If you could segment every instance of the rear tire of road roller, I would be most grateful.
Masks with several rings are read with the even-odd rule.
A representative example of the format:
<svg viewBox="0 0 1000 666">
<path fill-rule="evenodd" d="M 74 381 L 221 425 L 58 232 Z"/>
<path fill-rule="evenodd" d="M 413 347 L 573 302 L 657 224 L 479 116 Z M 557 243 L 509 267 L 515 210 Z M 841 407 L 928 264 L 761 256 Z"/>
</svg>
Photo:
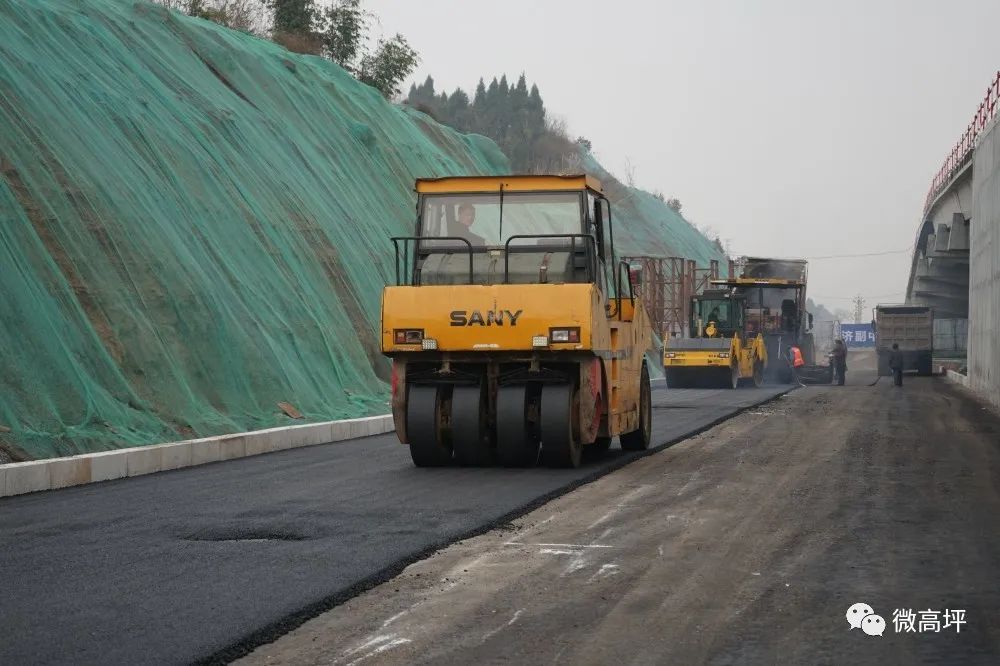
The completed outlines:
<svg viewBox="0 0 1000 666">
<path fill-rule="evenodd" d="M 691 384 L 690 377 L 682 370 L 678 368 L 665 368 L 665 381 L 668 388 L 689 388 Z"/>
<path fill-rule="evenodd" d="M 487 422 L 487 411 L 483 396 L 483 391 L 480 385 L 470 386 L 459 385 L 454 387 L 452 394 L 451 429 L 451 439 L 456 462 L 463 466 L 492 466 L 495 462 L 495 452 L 490 439 Z"/>
<path fill-rule="evenodd" d="M 576 430 L 579 397 L 574 385 L 568 384 L 547 384 L 543 386 L 541 397 L 541 427 L 542 457 L 547 466 L 576 468 L 580 466 L 582 458 L 582 445 Z"/>
<path fill-rule="evenodd" d="M 759 360 L 754 360 L 752 381 L 754 388 L 760 388 L 764 382 L 764 368 L 763 363 Z"/>
<path fill-rule="evenodd" d="M 500 386 L 497 395 L 497 457 L 500 464 L 506 467 L 529 467 L 537 462 L 539 450 L 539 442 L 534 425 L 528 420 L 530 396 L 529 387 L 524 385 Z"/>
<path fill-rule="evenodd" d="M 407 432 L 411 458 L 416 467 L 442 467 L 452 463 L 452 450 L 444 426 L 448 415 L 447 411 L 450 405 L 450 387 L 424 386 L 414 385 L 409 388 L 407 406 Z"/>
<path fill-rule="evenodd" d="M 620 437 L 621 449 L 628 451 L 641 451 L 649 448 L 651 437 L 652 408 L 651 403 L 651 391 L 648 371 L 644 363 L 642 367 L 639 403 L 639 428 L 629 433 L 623 433 Z"/>
</svg>

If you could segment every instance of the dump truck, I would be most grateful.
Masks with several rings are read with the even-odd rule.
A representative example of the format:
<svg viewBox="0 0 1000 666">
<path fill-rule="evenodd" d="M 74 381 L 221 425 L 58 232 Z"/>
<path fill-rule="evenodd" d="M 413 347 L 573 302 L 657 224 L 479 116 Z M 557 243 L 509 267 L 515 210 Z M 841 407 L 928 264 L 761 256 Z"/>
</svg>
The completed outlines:
<svg viewBox="0 0 1000 666">
<path fill-rule="evenodd" d="M 579 467 L 584 450 L 606 450 L 617 436 L 624 450 L 641 450 L 649 447 L 652 415 L 649 371 L 643 357 L 653 335 L 646 310 L 634 292 L 629 266 L 616 255 L 611 207 L 599 181 L 587 175 L 561 176 L 448 177 L 418 180 L 416 235 L 395 237 L 396 283 L 383 289 L 381 316 L 381 350 L 392 359 L 391 400 L 395 430 L 416 466 L 530 466 L 539 461 L 559 467 Z"/>
<path fill-rule="evenodd" d="M 759 387 L 763 382 L 768 360 L 764 336 L 759 332 L 747 333 L 747 298 L 733 287 L 709 289 L 691 299 L 688 337 L 667 338 L 664 347 L 664 363 L 665 377 L 668 388 L 735 388 L 741 384 Z"/>
<path fill-rule="evenodd" d="M 932 308 L 927 306 L 879 304 L 874 308 L 872 326 L 875 334 L 878 374 L 885 377 L 891 374 L 888 363 L 892 345 L 896 343 L 903 355 L 904 371 L 916 370 L 920 375 L 932 375 L 933 339 L 934 317 Z"/>
</svg>

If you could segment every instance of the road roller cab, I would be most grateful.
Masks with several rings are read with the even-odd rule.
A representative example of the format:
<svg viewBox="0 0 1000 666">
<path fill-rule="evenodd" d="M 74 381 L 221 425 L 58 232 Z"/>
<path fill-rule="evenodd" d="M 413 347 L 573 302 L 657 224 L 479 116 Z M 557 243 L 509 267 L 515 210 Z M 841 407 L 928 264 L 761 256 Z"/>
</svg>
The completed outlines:
<svg viewBox="0 0 1000 666">
<path fill-rule="evenodd" d="M 396 432 L 418 466 L 441 466 L 446 464 L 528 466 L 541 459 L 553 466 L 579 466 L 583 448 L 606 449 L 616 435 L 625 449 L 646 449 L 649 444 L 651 417 L 649 377 L 643 360 L 651 335 L 646 311 L 633 294 L 628 264 L 616 260 L 610 204 L 596 179 L 582 176 L 457 177 L 417 180 L 418 216 L 415 236 L 395 237 L 396 285 L 384 288 L 382 307 L 381 351 L 392 358 L 392 406 Z"/>
<path fill-rule="evenodd" d="M 666 382 L 669 388 L 735 388 L 741 384 L 758 386 L 762 384 L 768 358 L 763 336 L 752 329 L 747 317 L 747 298 L 731 288 L 708 289 L 691 299 L 689 330 L 689 338 L 668 338 L 664 347 L 664 365 Z"/>
</svg>

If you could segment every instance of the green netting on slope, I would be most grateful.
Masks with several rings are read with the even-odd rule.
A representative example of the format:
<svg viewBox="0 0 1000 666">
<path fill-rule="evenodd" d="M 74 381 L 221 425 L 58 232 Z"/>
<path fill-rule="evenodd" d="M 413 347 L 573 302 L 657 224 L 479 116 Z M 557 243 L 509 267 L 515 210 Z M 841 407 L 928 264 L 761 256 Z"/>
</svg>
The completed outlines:
<svg viewBox="0 0 1000 666">
<path fill-rule="evenodd" d="M 460 135 L 388 103 L 335 66 L 319 59 L 293 55 L 272 44 L 139 2 L 34 0 L 30 3 L 0 0 L 0 387 L 0 442 L 24 455 L 41 457 L 288 424 L 275 403 L 289 401 L 309 419 L 331 419 L 385 411 L 385 361 L 378 355 L 376 331 L 381 287 L 393 273 L 389 235 L 408 233 L 414 219 L 412 184 L 415 176 L 506 172 L 508 162 L 489 140 Z"/>
<path fill-rule="evenodd" d="M 613 205 L 616 251 L 623 255 L 647 255 L 669 257 L 681 257 L 696 261 L 699 268 L 707 268 L 711 260 L 719 260 L 722 273 L 727 272 L 727 257 L 716 245 L 702 234 L 679 214 L 648 192 L 620 184 L 589 154 L 583 154 L 583 164 L 586 171 L 601 180 Z"/>
<path fill-rule="evenodd" d="M 313 421 L 385 411 L 385 362 L 377 354 L 376 330 L 380 289 L 392 273 L 390 235 L 410 232 L 413 219 L 412 180 L 418 176 L 506 172 L 507 160 L 487 138 L 459 135 L 419 114 L 394 107 L 329 62 L 290 54 L 275 45 L 139 2 L 36 0 L 29 5 L 0 0 L 0 427 L 0 445 L 24 456 L 42 457 L 286 424 L 275 403 L 288 400 Z M 624 252 L 688 256 L 704 264 L 714 248 L 689 225 L 647 193 L 621 188 L 616 205 L 619 243 Z M 605 171 L 592 161 L 587 169 L 607 180 Z"/>
</svg>

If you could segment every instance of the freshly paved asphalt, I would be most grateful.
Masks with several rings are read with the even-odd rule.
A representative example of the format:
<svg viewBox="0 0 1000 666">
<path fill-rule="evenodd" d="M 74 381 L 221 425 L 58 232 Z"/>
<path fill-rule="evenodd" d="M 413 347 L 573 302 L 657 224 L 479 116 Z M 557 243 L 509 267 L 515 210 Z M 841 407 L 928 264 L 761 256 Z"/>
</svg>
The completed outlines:
<svg viewBox="0 0 1000 666">
<path fill-rule="evenodd" d="M 125 664 L 224 661 L 237 657 L 400 571 L 407 564 L 448 543 L 495 526 L 555 496 L 639 457 L 616 449 L 577 470 L 529 469 L 416 469 L 393 434 L 294 450 L 134 478 L 0 500 L 0 664 Z M 744 409 L 772 398 L 790 387 L 765 387 L 757 390 L 654 390 L 654 444 L 662 448 Z"/>
</svg>

